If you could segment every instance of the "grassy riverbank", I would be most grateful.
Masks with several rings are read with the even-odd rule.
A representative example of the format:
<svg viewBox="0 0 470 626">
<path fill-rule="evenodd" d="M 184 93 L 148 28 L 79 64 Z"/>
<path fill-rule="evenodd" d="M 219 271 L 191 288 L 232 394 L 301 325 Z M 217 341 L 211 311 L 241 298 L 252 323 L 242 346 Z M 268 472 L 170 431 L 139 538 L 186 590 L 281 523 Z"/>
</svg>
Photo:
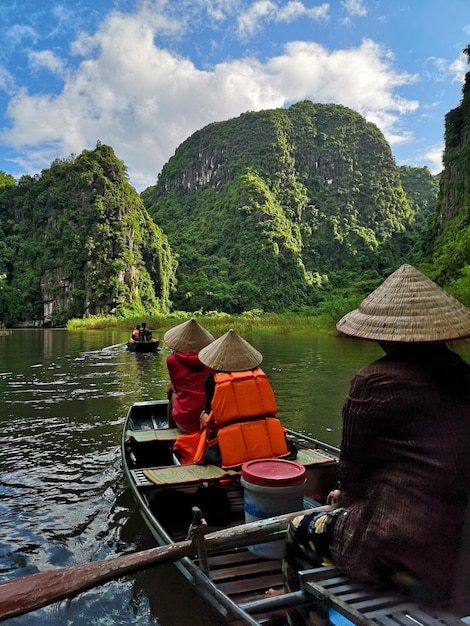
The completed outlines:
<svg viewBox="0 0 470 626">
<path fill-rule="evenodd" d="M 127 313 L 123 315 L 93 316 L 87 318 L 70 320 L 67 325 L 67 330 L 82 329 L 122 328 L 130 331 L 144 320 L 150 330 L 164 332 L 170 328 L 193 317 L 215 336 L 220 336 L 232 328 L 242 335 L 253 332 L 263 332 L 283 334 L 311 334 L 322 333 L 333 334 L 337 332 L 335 326 L 338 320 L 345 314 L 358 306 L 364 296 L 360 295 L 352 296 L 334 295 L 327 302 L 323 302 L 313 309 L 300 313 L 265 313 L 260 310 L 251 310 L 238 315 L 231 315 L 222 312 L 212 311 L 204 313 L 200 312 L 177 312 L 166 314 Z"/>
<path fill-rule="evenodd" d="M 315 317 L 303 314 L 259 314 L 252 312 L 247 312 L 240 315 L 230 315 L 223 313 L 212 312 L 205 314 L 179 312 L 174 314 L 151 316 L 118 318 L 114 316 L 95 316 L 87 318 L 70 320 L 67 325 L 68 330 L 86 329 L 121 328 L 131 331 L 135 326 L 143 321 L 147 322 L 147 327 L 154 332 L 164 332 L 170 328 L 193 317 L 215 336 L 220 336 L 232 328 L 242 335 L 254 332 L 263 332 L 283 334 L 294 334 L 335 333 L 335 321 L 326 316 Z"/>
</svg>

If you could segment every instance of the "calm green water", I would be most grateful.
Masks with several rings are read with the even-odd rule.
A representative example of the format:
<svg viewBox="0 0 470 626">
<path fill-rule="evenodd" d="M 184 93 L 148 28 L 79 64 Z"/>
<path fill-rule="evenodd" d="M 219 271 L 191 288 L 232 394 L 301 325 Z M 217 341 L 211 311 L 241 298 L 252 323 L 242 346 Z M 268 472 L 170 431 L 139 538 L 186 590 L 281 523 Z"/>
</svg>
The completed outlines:
<svg viewBox="0 0 470 626">
<path fill-rule="evenodd" d="M 153 540 L 136 510 L 122 475 L 119 445 L 124 416 L 133 402 L 145 399 L 164 399 L 167 382 L 166 350 L 153 354 L 128 353 L 124 346 L 128 333 L 123 331 L 17 330 L 0 335 L 1 438 L 0 455 L 0 581 L 57 567 L 64 567 L 154 546 Z M 263 335 L 245 337 L 264 355 L 263 368 L 269 376 L 277 398 L 280 416 L 285 426 L 307 433 L 337 445 L 341 437 L 341 408 L 351 378 L 356 370 L 382 354 L 377 344 L 335 337 Z M 8 621 L 12 625 L 72 625 L 158 624 L 175 626 L 212 624 L 205 607 L 173 566 L 169 565 L 104 585 L 77 597 Z M 470 361 L 470 347 L 458 350 Z"/>
</svg>

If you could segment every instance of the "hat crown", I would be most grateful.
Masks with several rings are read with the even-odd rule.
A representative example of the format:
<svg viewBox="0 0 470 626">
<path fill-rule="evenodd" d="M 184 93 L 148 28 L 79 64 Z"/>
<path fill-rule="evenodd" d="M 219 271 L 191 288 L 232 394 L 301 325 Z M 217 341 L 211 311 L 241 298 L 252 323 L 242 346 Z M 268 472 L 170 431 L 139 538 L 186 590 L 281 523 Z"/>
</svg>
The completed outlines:
<svg viewBox="0 0 470 626">
<path fill-rule="evenodd" d="M 163 337 L 165 343 L 173 350 L 180 352 L 193 352 L 197 353 L 203 348 L 214 341 L 214 337 L 193 318 L 176 326 L 168 330 Z"/>
<path fill-rule="evenodd" d="M 470 337 L 470 310 L 434 282 L 411 265 L 404 264 L 394 272 L 374 291 L 363 300 L 358 308 L 342 317 L 335 327 L 342 333 L 364 339 L 393 342 L 425 343 L 446 342 Z"/>
<path fill-rule="evenodd" d="M 253 369 L 261 363 L 263 358 L 260 352 L 239 335 L 232 328 L 229 331 L 203 349 L 199 354 L 199 358 L 203 364 L 217 371 L 231 372 L 232 371 L 244 371 Z"/>
</svg>

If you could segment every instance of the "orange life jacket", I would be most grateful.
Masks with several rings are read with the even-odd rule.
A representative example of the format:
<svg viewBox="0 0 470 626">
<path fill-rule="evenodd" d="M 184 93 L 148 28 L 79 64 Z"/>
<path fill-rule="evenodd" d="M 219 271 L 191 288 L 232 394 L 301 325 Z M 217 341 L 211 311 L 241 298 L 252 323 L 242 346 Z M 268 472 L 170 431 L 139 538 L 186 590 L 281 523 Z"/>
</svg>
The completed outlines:
<svg viewBox="0 0 470 626">
<path fill-rule="evenodd" d="M 204 463 L 204 454 L 207 447 L 219 446 L 223 468 L 231 468 L 241 466 L 245 461 L 261 458 L 276 458 L 289 455 L 285 432 L 280 422 L 275 416 L 277 408 L 273 391 L 265 373 L 259 367 L 249 371 L 214 374 L 216 384 L 212 404 L 212 409 L 199 442 L 199 446 L 194 459 L 194 463 Z"/>
</svg>

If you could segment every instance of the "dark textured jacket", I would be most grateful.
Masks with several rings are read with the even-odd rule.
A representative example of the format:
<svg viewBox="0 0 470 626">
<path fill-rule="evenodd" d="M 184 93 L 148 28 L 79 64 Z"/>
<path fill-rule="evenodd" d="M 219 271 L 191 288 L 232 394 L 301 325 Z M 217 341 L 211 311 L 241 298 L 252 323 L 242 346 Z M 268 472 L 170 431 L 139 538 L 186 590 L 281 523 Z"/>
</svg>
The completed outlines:
<svg viewBox="0 0 470 626">
<path fill-rule="evenodd" d="M 378 580 L 385 566 L 397 563 L 413 572 L 418 578 L 441 592 L 449 593 L 459 553 L 461 533 L 470 485 L 470 365 L 444 345 L 414 346 L 402 348 L 365 367 L 354 377 L 343 410 L 343 436 L 340 461 L 342 501 L 346 508 L 335 528 L 332 560 L 355 578 Z"/>
</svg>

